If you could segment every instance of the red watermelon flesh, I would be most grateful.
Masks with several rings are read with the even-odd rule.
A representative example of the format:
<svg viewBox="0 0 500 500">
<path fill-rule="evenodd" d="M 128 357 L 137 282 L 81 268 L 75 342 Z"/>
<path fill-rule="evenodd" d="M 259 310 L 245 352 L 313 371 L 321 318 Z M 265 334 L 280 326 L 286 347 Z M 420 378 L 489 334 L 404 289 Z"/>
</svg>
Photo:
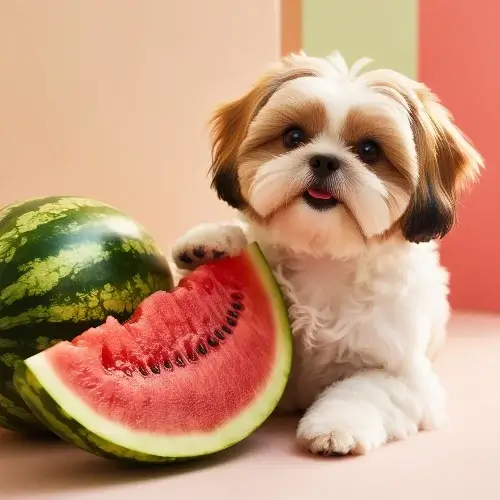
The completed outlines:
<svg viewBox="0 0 500 500">
<path fill-rule="evenodd" d="M 110 316 L 100 327 L 90 329 L 70 342 L 63 342 L 27 360 L 24 373 L 18 371 L 16 386 L 27 403 L 46 424 L 53 416 L 60 425 L 62 413 L 71 419 L 72 432 L 62 432 L 59 425 L 50 425 L 55 432 L 81 446 L 82 432 L 77 432 L 79 426 L 94 437 L 91 444 L 105 440 L 107 454 L 123 457 L 125 448 L 128 457 L 170 458 L 192 456 L 216 451 L 242 439 L 262 423 L 276 405 L 284 389 L 291 361 L 290 333 L 284 304 L 280 292 L 258 247 L 251 244 L 241 255 L 202 266 L 181 281 L 173 292 L 156 292 L 141 303 L 131 318 L 122 324 Z M 201 446 L 195 445 L 197 435 Z M 44 407 L 39 403 L 44 396 Z"/>
</svg>

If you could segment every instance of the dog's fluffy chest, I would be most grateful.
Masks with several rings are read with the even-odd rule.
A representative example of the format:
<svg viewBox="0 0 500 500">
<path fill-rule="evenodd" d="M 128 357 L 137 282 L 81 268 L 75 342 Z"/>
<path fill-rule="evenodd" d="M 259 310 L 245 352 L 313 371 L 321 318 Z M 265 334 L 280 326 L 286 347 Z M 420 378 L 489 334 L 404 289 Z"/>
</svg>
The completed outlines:
<svg viewBox="0 0 500 500">
<path fill-rule="evenodd" d="M 434 252 L 430 249 L 415 256 L 412 251 L 376 252 L 363 258 L 347 261 L 307 258 L 299 259 L 281 258 L 276 261 L 274 271 L 287 299 L 294 340 L 294 365 L 286 397 L 282 406 L 306 408 L 323 388 L 363 368 L 389 367 L 405 357 L 415 339 L 408 327 L 413 315 L 419 314 L 420 306 L 413 311 L 408 308 L 409 294 L 419 303 L 420 289 L 425 299 L 426 273 L 437 271 Z M 421 264 L 427 264 L 427 270 L 422 269 Z"/>
<path fill-rule="evenodd" d="M 313 259 L 291 260 L 282 262 L 276 269 L 275 273 L 283 288 L 289 307 L 289 311 L 294 337 L 308 350 L 313 351 L 335 346 L 338 352 L 334 359 L 340 363 L 348 353 L 344 353 L 342 341 L 349 337 L 350 351 L 359 351 L 359 354 L 369 349 L 373 335 L 363 337 L 360 327 L 380 312 L 393 304 L 405 292 L 406 280 L 402 280 L 402 273 L 393 268 L 394 264 L 387 266 L 380 262 L 370 264 L 360 259 L 348 261 L 339 261 L 328 259 Z"/>
</svg>

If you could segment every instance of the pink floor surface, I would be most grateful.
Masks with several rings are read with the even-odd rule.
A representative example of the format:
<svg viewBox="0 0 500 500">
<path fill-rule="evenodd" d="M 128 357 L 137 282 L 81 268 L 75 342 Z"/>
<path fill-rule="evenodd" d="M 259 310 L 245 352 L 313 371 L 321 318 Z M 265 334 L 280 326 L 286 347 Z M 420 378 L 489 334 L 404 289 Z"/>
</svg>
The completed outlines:
<svg viewBox="0 0 500 500">
<path fill-rule="evenodd" d="M 295 421 L 291 419 L 272 419 L 245 442 L 220 455 L 190 464 L 138 469 L 100 459 L 61 442 L 32 442 L 10 433 L 0 431 L 0 500 L 15 498 L 63 500 L 166 499 L 183 498 L 189 500 L 266 500 L 324 499 L 433 500 L 451 496 L 454 500 L 478 498 L 485 500 L 500 500 L 500 434 L 500 317 L 461 314 L 454 317 L 450 326 L 450 338 L 446 349 L 437 362 L 437 368 L 448 391 L 452 422 L 444 429 L 430 433 L 422 433 L 409 441 L 391 444 L 364 457 L 330 458 L 316 458 L 297 450 L 294 440 Z"/>
</svg>

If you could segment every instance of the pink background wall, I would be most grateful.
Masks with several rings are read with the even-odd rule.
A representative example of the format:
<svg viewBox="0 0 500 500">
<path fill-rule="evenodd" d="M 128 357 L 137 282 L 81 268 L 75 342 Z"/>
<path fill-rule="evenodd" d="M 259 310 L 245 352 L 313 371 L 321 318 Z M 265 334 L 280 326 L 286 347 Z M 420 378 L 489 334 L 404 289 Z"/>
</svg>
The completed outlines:
<svg viewBox="0 0 500 500">
<path fill-rule="evenodd" d="M 127 211 L 144 223 L 156 236 L 165 249 L 188 228 L 197 223 L 229 216 L 229 210 L 209 189 L 206 175 L 210 157 L 206 124 L 215 105 L 244 91 L 267 62 L 280 55 L 279 4 L 278 0 L 182 2 L 120 0 L 73 2 L 60 0 L 2 2 L 0 9 L 0 166 L 0 206 L 17 199 L 52 194 L 77 194 L 103 199 Z M 450 6 L 449 0 L 419 0 L 419 76 L 437 92 L 485 157 L 487 166 L 480 184 L 462 202 L 460 225 L 442 244 L 443 261 L 452 271 L 452 300 L 454 307 L 500 311 L 500 296 L 495 289 L 500 280 L 500 267 L 496 258 L 500 253 L 500 238 L 496 229 L 496 218 L 500 210 L 500 170 L 498 164 L 496 112 L 500 107 L 500 71 L 496 65 L 500 44 L 500 32 L 496 21 L 500 16 L 500 5 L 493 0 L 460 1 Z M 295 16 L 299 4 L 293 0 L 288 10 Z"/>
<path fill-rule="evenodd" d="M 500 131 L 497 120 L 500 107 L 500 69 L 498 64 L 500 56 L 500 3 L 494 0 L 455 1 L 443 0 L 420 0 L 420 47 L 419 75 L 441 98 L 444 104 L 451 109 L 458 123 L 474 142 L 485 158 L 486 166 L 481 180 L 462 201 L 459 227 L 450 234 L 442 245 L 442 257 L 452 274 L 452 303 L 457 308 L 493 311 L 500 311 L 500 230 Z"/>
<path fill-rule="evenodd" d="M 267 63 L 279 55 L 279 6 L 277 1 L 263 0 L 237 2 L 233 0 L 185 1 L 90 0 L 71 2 L 63 0 L 1 2 L 0 9 L 0 163 L 2 179 L 0 183 L 0 206 L 18 199 L 51 194 L 75 194 L 93 197 L 112 203 L 136 217 L 154 233 L 165 249 L 189 227 L 202 221 L 228 216 L 229 210 L 210 189 L 207 175 L 210 159 L 207 123 L 214 106 L 243 92 Z"/>
</svg>

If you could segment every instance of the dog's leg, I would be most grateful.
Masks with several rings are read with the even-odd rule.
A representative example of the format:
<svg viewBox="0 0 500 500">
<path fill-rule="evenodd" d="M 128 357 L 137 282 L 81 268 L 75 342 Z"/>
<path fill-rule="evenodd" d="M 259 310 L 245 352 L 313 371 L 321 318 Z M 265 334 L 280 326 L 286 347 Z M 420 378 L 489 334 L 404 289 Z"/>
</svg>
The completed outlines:
<svg viewBox="0 0 500 500">
<path fill-rule="evenodd" d="M 424 359 L 414 364 L 402 374 L 394 375 L 382 370 L 366 370 L 335 384 L 326 389 L 309 409 L 300 421 L 297 434 L 299 442 L 313 453 L 327 455 L 364 454 L 391 440 L 400 440 L 405 439 L 421 430 L 437 429 L 447 421 L 444 391 L 428 360 Z"/>
</svg>

